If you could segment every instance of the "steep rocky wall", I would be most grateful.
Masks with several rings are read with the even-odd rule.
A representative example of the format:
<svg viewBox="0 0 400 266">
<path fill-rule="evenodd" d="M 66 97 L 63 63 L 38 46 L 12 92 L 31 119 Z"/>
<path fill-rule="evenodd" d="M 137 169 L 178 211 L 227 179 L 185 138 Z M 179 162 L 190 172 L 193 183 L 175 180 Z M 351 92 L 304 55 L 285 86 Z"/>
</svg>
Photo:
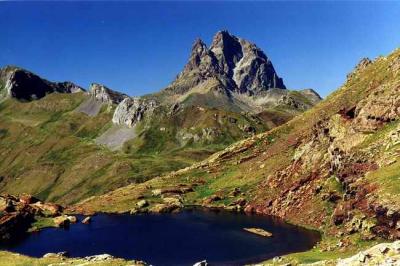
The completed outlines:
<svg viewBox="0 0 400 266">
<path fill-rule="evenodd" d="M 148 100 L 137 97 L 133 98 L 125 98 L 117 107 L 114 113 L 112 121 L 116 124 L 121 125 L 125 125 L 129 127 L 133 127 L 136 123 L 142 120 L 146 116 L 150 117 L 158 104 L 153 100 Z"/>
</svg>

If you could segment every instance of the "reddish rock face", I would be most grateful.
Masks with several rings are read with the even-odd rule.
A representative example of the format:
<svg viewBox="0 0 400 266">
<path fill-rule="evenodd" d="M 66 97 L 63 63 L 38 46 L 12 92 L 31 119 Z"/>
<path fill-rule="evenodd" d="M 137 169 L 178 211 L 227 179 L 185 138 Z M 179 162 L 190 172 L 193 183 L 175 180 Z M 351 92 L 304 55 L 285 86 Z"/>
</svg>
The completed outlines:
<svg viewBox="0 0 400 266">
<path fill-rule="evenodd" d="M 32 196 L 27 194 L 22 194 L 19 198 L 9 195 L 0 195 L 0 242 L 8 241 L 21 236 L 25 234 L 27 230 L 38 216 L 59 216 L 63 209 L 60 205 L 49 203 L 42 203 Z M 56 220 L 56 224 L 63 226 L 67 222 Z M 68 217 L 66 215 L 68 221 L 69 223 Z"/>
</svg>

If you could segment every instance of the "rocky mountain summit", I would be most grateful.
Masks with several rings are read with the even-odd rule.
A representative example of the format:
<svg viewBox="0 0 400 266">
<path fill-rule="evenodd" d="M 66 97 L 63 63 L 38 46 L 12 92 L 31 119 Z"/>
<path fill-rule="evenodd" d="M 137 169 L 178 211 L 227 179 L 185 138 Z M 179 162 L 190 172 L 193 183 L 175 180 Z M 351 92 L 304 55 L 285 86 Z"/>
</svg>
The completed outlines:
<svg viewBox="0 0 400 266">
<path fill-rule="evenodd" d="M 12 97 L 21 100 L 26 100 L 39 99 L 43 97 L 47 94 L 55 92 L 62 93 L 72 93 L 81 92 L 85 90 L 74 83 L 68 82 L 51 82 L 47 80 L 43 79 L 29 71 L 16 67 L 11 66 L 7 66 L 0 69 L 0 100 L 3 98 Z"/>
<path fill-rule="evenodd" d="M 162 105 L 201 106 L 211 108 L 217 108 L 235 112 L 243 112 L 260 113 L 267 109 L 281 107 L 280 109 L 288 113 L 303 111 L 311 107 L 322 98 L 312 89 L 306 92 L 287 90 L 282 78 L 279 77 L 272 63 L 265 53 L 254 44 L 231 34 L 227 31 L 219 31 L 215 35 L 209 48 L 200 38 L 194 42 L 189 59 L 182 71 L 168 87 L 161 91 L 147 97 L 154 99 Z"/>
<path fill-rule="evenodd" d="M 217 79 L 221 87 L 229 91 L 254 95 L 272 88 L 286 89 L 283 81 L 277 74 L 269 58 L 255 45 L 246 40 L 242 39 L 230 34 L 228 31 L 219 31 L 214 37 L 209 49 L 201 39 L 197 39 L 193 45 L 191 54 L 188 62 L 181 73 L 177 77 L 175 81 L 166 89 L 170 91 L 181 94 L 210 79 Z"/>
<path fill-rule="evenodd" d="M 263 128 L 279 124 L 310 108 L 320 101 L 321 97 L 313 90 L 291 91 L 286 89 L 282 79 L 278 76 L 271 62 L 265 54 L 255 45 L 246 40 L 237 37 L 226 31 L 220 31 L 214 37 L 209 49 L 202 40 L 197 39 L 193 45 L 189 59 L 183 70 L 169 86 L 159 92 L 141 97 L 127 98 L 119 104 L 115 110 L 112 120 L 114 124 L 131 127 L 146 118 L 147 124 L 154 124 L 154 121 L 174 119 L 177 129 L 166 130 L 166 132 L 175 132 L 175 139 L 181 143 L 204 141 L 212 142 L 224 135 L 227 130 L 223 129 L 225 121 L 233 121 L 238 119 L 224 114 L 224 119 L 217 119 L 217 113 L 214 118 L 218 123 L 212 127 L 206 127 L 198 123 L 189 127 L 184 121 L 188 119 L 186 115 L 194 109 L 204 110 L 208 109 L 221 110 L 238 114 L 248 122 L 242 123 L 235 123 L 229 122 L 230 127 L 234 126 L 244 133 L 254 133 Z M 201 117 L 203 112 L 196 113 Z M 157 118 L 152 118 L 155 113 Z M 164 129 L 169 127 L 159 126 Z"/>
</svg>

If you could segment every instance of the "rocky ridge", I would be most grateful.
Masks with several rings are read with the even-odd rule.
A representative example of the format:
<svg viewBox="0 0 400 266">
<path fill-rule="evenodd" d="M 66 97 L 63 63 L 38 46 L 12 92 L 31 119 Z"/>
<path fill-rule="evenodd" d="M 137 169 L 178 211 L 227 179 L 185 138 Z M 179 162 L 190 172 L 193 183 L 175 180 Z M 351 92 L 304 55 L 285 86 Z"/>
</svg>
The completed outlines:
<svg viewBox="0 0 400 266">
<path fill-rule="evenodd" d="M 61 93 L 70 93 L 83 92 L 84 89 L 70 82 L 51 82 L 47 80 L 43 79 L 29 71 L 16 67 L 11 66 L 7 66 L 0 69 L 0 99 L 5 98 L 12 97 L 21 100 L 26 100 L 39 99 L 43 97 L 47 94 L 56 92 Z"/>
</svg>

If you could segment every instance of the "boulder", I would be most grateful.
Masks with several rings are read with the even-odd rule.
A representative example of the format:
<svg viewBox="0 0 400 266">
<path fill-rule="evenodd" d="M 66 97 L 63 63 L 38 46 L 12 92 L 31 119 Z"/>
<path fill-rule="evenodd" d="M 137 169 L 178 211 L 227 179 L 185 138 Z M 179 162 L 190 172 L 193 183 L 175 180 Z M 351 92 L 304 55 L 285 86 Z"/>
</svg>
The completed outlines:
<svg viewBox="0 0 400 266">
<path fill-rule="evenodd" d="M 45 216 L 55 217 L 60 215 L 63 209 L 60 205 L 51 203 L 45 203 L 37 202 L 31 205 L 31 206 L 40 210 L 44 213 Z"/>
<path fill-rule="evenodd" d="M 88 217 L 85 217 L 82 221 L 83 224 L 87 224 L 91 223 L 91 216 L 86 216 Z"/>
<path fill-rule="evenodd" d="M 199 262 L 198 262 L 193 265 L 194 266 L 208 266 L 209 265 L 206 260 L 204 260 Z"/>
<path fill-rule="evenodd" d="M 164 199 L 163 197 L 163 202 L 168 205 L 172 206 L 176 206 L 176 208 L 183 208 L 183 206 L 182 199 L 179 197 L 165 197 Z"/>
<path fill-rule="evenodd" d="M 128 212 L 132 215 L 134 215 L 140 212 L 140 211 L 137 207 L 135 207 L 133 208 Z"/>
<path fill-rule="evenodd" d="M 238 198 L 234 203 L 237 205 L 242 206 L 240 207 L 244 207 L 247 203 L 247 200 L 244 198 Z"/>
<path fill-rule="evenodd" d="M 99 254 L 101 255 L 88 256 L 83 258 L 84 260 L 92 262 L 98 262 L 110 260 L 114 259 L 114 257 L 112 255 L 108 254 Z"/>
<path fill-rule="evenodd" d="M 271 237 L 273 236 L 272 233 L 260 228 L 243 228 L 245 231 L 255 234 L 265 237 Z"/>
<path fill-rule="evenodd" d="M 148 206 L 150 204 L 145 200 L 141 200 L 136 203 L 136 204 L 138 208 L 143 208 Z"/>
<path fill-rule="evenodd" d="M 76 223 L 77 221 L 77 217 L 75 216 L 69 216 L 67 217 L 71 224 L 72 223 Z"/>
<path fill-rule="evenodd" d="M 64 228 L 68 228 L 70 224 L 70 219 L 69 221 L 68 216 L 64 215 L 63 215 L 56 217 L 53 219 L 54 223 L 57 227 Z"/>
<path fill-rule="evenodd" d="M 63 252 L 53 253 L 46 253 L 44 256 L 43 254 L 43 258 L 67 258 L 69 256 L 68 252 L 64 251 Z"/>
<path fill-rule="evenodd" d="M 222 198 L 220 196 L 216 195 L 213 195 L 209 197 L 204 200 L 203 199 L 203 204 L 206 205 L 208 205 L 217 201 L 220 201 Z"/>
<path fill-rule="evenodd" d="M 156 189 L 152 190 L 152 195 L 155 196 L 160 196 L 162 192 L 162 190 L 160 189 Z"/>
<path fill-rule="evenodd" d="M 149 211 L 155 213 L 169 213 L 173 211 L 178 210 L 180 208 L 179 206 L 162 203 L 158 203 L 160 204 L 155 204 L 155 205 L 151 207 Z"/>
</svg>

